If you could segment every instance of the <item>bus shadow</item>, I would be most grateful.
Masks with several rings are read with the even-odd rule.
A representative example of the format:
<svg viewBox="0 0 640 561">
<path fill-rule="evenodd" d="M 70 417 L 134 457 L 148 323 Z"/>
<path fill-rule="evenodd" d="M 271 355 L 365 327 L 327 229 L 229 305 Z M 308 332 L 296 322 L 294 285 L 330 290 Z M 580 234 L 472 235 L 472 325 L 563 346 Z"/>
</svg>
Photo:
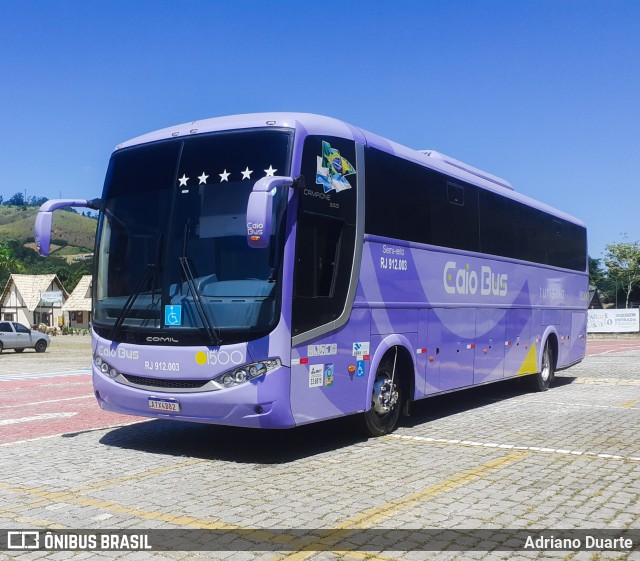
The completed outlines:
<svg viewBox="0 0 640 561">
<path fill-rule="evenodd" d="M 352 446 L 368 440 L 357 428 L 358 420 L 354 415 L 290 429 L 276 430 L 239 428 L 158 419 L 117 428 L 108 432 L 99 441 L 102 445 L 155 454 L 213 460 L 266 465 L 286 463 Z M 402 417 L 398 426 L 411 428 L 429 422 L 484 407 L 490 404 L 531 395 L 520 378 L 495 384 L 475 387 L 419 401 L 411 405 L 411 417 Z M 556 377 L 554 387 L 570 384 L 576 379 L 572 377 Z"/>
<path fill-rule="evenodd" d="M 166 420 L 154 420 L 117 428 L 104 435 L 99 442 L 104 445 L 156 454 L 233 462 L 237 463 L 268 464 L 286 463 L 347 447 L 366 440 L 354 427 L 354 417 L 346 417 L 290 429 L 274 430 L 230 427 Z"/>
<path fill-rule="evenodd" d="M 412 404 L 410 417 L 406 417 L 401 420 L 401 427 L 414 427 L 432 421 L 481 408 L 493 403 L 498 403 L 517 398 L 524 398 L 528 395 L 536 395 L 528 389 L 526 384 L 527 380 L 520 378 L 516 378 L 493 384 L 472 387 L 464 390 L 460 390 L 450 393 L 421 400 Z M 575 377 L 562 376 L 556 377 L 549 391 L 559 387 L 573 383 Z"/>
</svg>

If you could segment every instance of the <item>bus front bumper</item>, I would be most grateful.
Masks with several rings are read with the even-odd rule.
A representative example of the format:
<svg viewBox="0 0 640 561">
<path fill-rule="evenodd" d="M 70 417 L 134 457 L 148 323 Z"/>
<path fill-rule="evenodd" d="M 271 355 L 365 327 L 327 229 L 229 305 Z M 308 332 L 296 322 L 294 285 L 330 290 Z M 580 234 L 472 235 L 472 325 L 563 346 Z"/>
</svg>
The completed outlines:
<svg viewBox="0 0 640 561">
<path fill-rule="evenodd" d="M 129 415 L 252 428 L 290 428 L 295 426 L 289 401 L 290 369 L 282 366 L 260 378 L 235 387 L 216 391 L 194 392 L 187 393 L 134 388 L 114 381 L 97 370 L 94 365 L 92 374 L 95 393 L 98 403 L 103 410 Z M 158 402 L 178 411 L 152 409 L 158 406 Z"/>
</svg>

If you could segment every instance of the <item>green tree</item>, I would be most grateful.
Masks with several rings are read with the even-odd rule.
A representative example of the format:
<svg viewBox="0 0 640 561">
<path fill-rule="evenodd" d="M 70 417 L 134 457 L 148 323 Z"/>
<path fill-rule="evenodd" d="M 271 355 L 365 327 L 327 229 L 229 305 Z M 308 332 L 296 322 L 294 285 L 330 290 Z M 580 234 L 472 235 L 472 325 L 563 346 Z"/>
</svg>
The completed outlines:
<svg viewBox="0 0 640 561">
<path fill-rule="evenodd" d="M 39 196 L 33 196 L 29 198 L 29 203 L 27 203 L 31 206 L 35 206 L 39 207 L 40 206 L 49 200 L 47 197 Z"/>
<path fill-rule="evenodd" d="M 600 259 L 593 258 L 590 256 L 588 257 L 589 271 L 589 281 L 590 285 L 596 286 L 597 288 L 602 289 L 606 280 L 606 272 L 602 266 L 602 260 Z"/>
<path fill-rule="evenodd" d="M 607 301 L 615 300 L 615 285 L 607 275 L 607 271 L 602 262 L 602 259 L 591 258 L 589 255 L 588 259 L 589 265 L 589 284 L 597 288 L 601 298 Z"/>
<path fill-rule="evenodd" d="M 21 262 L 15 257 L 11 248 L 5 244 L 0 244 L 0 281 L 6 282 L 11 273 L 21 273 L 25 272 L 25 269 Z"/>
<path fill-rule="evenodd" d="M 636 285 L 640 284 L 640 242 L 627 242 L 627 235 L 623 235 L 625 241 L 617 243 L 610 244 L 605 247 L 605 256 L 604 260 L 608 270 L 608 275 L 609 279 L 622 287 L 626 293 L 626 302 L 625 307 L 628 308 L 630 296 L 633 289 Z"/>
<path fill-rule="evenodd" d="M 16 192 L 11 198 L 7 200 L 5 204 L 10 205 L 20 206 L 24 206 L 26 203 L 24 195 L 22 192 Z"/>
</svg>

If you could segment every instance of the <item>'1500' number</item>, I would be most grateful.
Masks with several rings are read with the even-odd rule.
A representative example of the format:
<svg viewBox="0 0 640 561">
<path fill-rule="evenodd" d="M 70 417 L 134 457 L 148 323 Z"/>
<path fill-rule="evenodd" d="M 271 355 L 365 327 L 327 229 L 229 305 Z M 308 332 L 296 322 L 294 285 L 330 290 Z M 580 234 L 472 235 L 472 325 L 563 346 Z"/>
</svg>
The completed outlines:
<svg viewBox="0 0 640 561">
<path fill-rule="evenodd" d="M 152 361 L 144 361 L 144 366 L 145 370 L 158 371 L 165 371 L 180 372 L 180 364 L 176 362 Z"/>
</svg>

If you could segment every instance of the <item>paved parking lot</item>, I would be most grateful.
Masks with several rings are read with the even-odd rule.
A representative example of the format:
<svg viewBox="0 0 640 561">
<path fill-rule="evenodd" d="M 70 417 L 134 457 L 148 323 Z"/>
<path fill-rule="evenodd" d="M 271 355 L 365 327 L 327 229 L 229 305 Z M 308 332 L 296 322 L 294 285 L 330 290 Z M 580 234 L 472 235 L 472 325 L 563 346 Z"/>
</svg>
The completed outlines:
<svg viewBox="0 0 640 561">
<path fill-rule="evenodd" d="M 0 357 L 0 464 L 0 528 L 81 529 L 148 529 L 152 528 L 225 530 L 230 539 L 245 539 L 244 529 L 265 529 L 252 537 L 263 550 L 229 551 L 49 552 L 40 551 L 0 553 L 0 559 L 230 559 L 237 560 L 418 559 L 640 559 L 637 551 L 459 551 L 461 542 L 472 546 L 478 536 L 468 529 L 510 529 L 523 531 L 565 529 L 640 530 L 640 352 L 637 338 L 605 346 L 601 338 L 589 345 L 591 356 L 579 365 L 559 374 L 555 386 L 546 393 L 529 393 L 515 380 L 420 402 L 396 432 L 386 437 L 364 440 L 352 432 L 348 418 L 289 431 L 268 432 L 123 417 L 99 412 L 92 397 L 88 371 L 90 351 L 89 338 L 57 338 L 45 355 L 3 353 Z M 291 544 L 309 546 L 295 529 L 353 530 L 351 544 L 379 538 L 389 544 L 379 551 L 344 551 L 344 534 L 336 533 L 321 536 L 318 549 L 339 551 L 291 551 Z M 386 530 L 427 528 L 465 530 L 465 532 L 428 534 L 444 551 L 407 550 L 405 537 Z M 37 416 L 76 412 L 65 419 Z M 80 415 L 83 420 L 79 429 L 69 424 Z M 17 431 L 19 426 L 31 426 L 27 434 Z M 415 531 L 417 543 L 428 535 Z"/>
</svg>

